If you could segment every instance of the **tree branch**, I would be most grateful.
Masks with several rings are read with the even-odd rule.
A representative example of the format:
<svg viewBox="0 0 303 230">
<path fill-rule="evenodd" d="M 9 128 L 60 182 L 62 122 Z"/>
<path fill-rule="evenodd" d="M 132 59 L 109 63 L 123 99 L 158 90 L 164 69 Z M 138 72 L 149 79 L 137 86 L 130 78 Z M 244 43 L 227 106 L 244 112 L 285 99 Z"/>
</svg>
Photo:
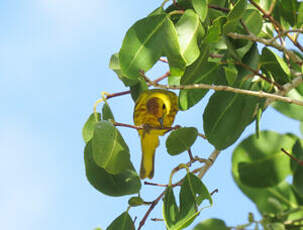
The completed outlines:
<svg viewBox="0 0 303 230">
<path fill-rule="evenodd" d="M 292 83 L 288 83 L 283 86 L 283 90 L 281 90 L 274 94 L 263 92 L 265 91 L 256 91 L 241 89 L 223 85 L 212 85 L 204 84 L 182 85 L 163 85 L 156 83 L 155 83 L 150 80 L 141 72 L 141 74 L 145 80 L 153 85 L 153 86 L 164 89 L 182 89 L 211 89 L 217 91 L 225 91 L 235 93 L 242 94 L 259 97 L 262 98 L 267 98 L 269 102 L 277 101 L 281 101 L 283 102 L 296 104 L 302 106 L 303 106 L 303 101 L 298 100 L 289 98 L 290 97 L 280 96 L 282 95 L 286 95 L 288 91 L 294 88 L 295 88 L 300 84 L 301 84 L 303 80 L 302 77 L 298 77 L 293 80 Z"/>
<path fill-rule="evenodd" d="M 208 170 L 213 164 L 217 158 L 221 151 L 219 150 L 214 150 L 210 156 L 209 155 L 208 161 L 209 159 L 208 163 L 205 164 L 200 170 L 199 175 L 198 173 L 198 178 L 202 179 L 202 178 Z"/>
</svg>

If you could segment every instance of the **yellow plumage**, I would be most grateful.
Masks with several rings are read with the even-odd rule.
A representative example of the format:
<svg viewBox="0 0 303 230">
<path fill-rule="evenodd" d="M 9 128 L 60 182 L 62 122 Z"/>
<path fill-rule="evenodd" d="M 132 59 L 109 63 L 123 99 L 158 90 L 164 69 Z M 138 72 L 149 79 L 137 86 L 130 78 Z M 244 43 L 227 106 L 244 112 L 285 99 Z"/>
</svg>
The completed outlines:
<svg viewBox="0 0 303 230">
<path fill-rule="evenodd" d="M 166 90 L 160 89 L 151 89 L 143 92 L 139 97 L 136 102 L 134 113 L 134 121 L 135 125 L 139 126 L 143 125 L 145 129 L 138 130 L 141 140 L 142 156 L 140 173 L 140 177 L 143 179 L 147 177 L 152 178 L 154 173 L 154 159 L 155 151 L 159 144 L 159 136 L 164 134 L 168 131 L 164 129 L 153 129 L 153 128 L 171 127 L 174 120 L 176 114 L 178 110 L 177 97 L 175 93 Z"/>
</svg>

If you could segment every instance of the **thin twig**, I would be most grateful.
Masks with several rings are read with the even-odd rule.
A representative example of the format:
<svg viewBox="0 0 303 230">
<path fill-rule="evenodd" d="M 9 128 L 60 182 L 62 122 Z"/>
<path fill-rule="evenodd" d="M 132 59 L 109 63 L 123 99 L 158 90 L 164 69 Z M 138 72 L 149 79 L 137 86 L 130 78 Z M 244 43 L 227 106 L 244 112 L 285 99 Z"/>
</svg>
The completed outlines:
<svg viewBox="0 0 303 230">
<path fill-rule="evenodd" d="M 138 228 L 138 230 L 140 230 L 145 223 L 146 220 L 153 209 L 164 195 L 166 190 L 164 190 L 151 204 L 149 208 L 140 222 Z"/>
<path fill-rule="evenodd" d="M 280 90 L 273 94 L 273 95 L 282 96 L 287 95 L 288 92 L 297 87 L 301 84 L 302 84 L 303 80 L 302 76 L 299 76 L 295 78 L 289 83 L 287 83 L 283 85 L 283 90 Z M 274 101 L 274 99 L 272 98 L 267 98 L 267 100 L 265 102 L 265 107 L 266 107 Z"/>
<path fill-rule="evenodd" d="M 198 133 L 198 136 L 202 137 L 203 139 L 207 139 L 207 138 L 204 134 Z"/>
<path fill-rule="evenodd" d="M 161 184 L 155 183 L 144 181 L 145 186 L 146 185 L 149 185 L 161 187 L 166 187 L 169 185 L 165 184 Z"/>
<path fill-rule="evenodd" d="M 115 122 L 114 120 L 113 125 L 115 126 L 119 126 L 131 128 L 138 130 L 140 130 L 144 128 L 141 126 L 137 126 L 123 123 Z"/>
<path fill-rule="evenodd" d="M 190 148 L 189 147 L 188 152 L 187 150 L 190 160 L 191 163 L 194 159 Z"/>
<path fill-rule="evenodd" d="M 210 8 L 221 11 L 227 13 L 230 11 L 228 8 L 224 8 L 219 6 L 209 4 L 208 7 L 209 8 Z"/>
<path fill-rule="evenodd" d="M 255 6 L 260 12 L 262 12 L 264 18 L 268 18 L 274 26 L 274 27 L 277 32 L 279 36 L 280 37 L 281 37 L 281 33 L 283 30 L 282 26 L 273 18 L 271 14 L 270 14 L 260 7 L 257 3 L 252 0 L 249 0 L 251 4 Z M 294 39 L 287 33 L 286 35 L 293 44 L 299 49 L 303 52 L 303 47 Z"/>
<path fill-rule="evenodd" d="M 291 158 L 292 160 L 296 161 L 299 165 L 303 166 L 303 160 L 300 160 L 296 158 L 285 150 L 284 148 L 281 148 L 281 151 Z"/>
<path fill-rule="evenodd" d="M 168 60 L 164 58 L 160 58 L 159 61 L 166 63 L 168 63 Z"/>
<path fill-rule="evenodd" d="M 218 192 L 218 189 L 213 190 L 210 194 L 211 195 L 212 195 Z"/>
<path fill-rule="evenodd" d="M 246 63 L 239 62 L 235 62 L 235 64 L 239 65 L 247 69 L 253 73 L 258 76 L 262 79 L 266 81 L 271 84 L 275 85 L 279 90 L 282 90 L 283 89 L 281 85 L 276 82 L 271 80 L 272 79 L 269 79 L 258 71 L 252 68 L 248 65 L 244 64 Z"/>
</svg>

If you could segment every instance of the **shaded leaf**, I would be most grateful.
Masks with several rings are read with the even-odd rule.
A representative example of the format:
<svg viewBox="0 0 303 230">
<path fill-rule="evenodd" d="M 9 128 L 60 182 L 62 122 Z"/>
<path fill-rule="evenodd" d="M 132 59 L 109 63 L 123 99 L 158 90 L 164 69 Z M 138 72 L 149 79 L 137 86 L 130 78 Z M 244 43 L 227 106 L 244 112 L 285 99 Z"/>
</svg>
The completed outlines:
<svg viewBox="0 0 303 230">
<path fill-rule="evenodd" d="M 195 141 L 197 137 L 198 133 L 197 129 L 193 127 L 183 127 L 185 128 L 180 128 L 176 130 L 172 131 L 166 140 L 166 144 L 167 152 L 172 155 L 176 155 L 181 153 L 187 150 L 192 146 Z"/>
<path fill-rule="evenodd" d="M 146 17 L 136 22 L 127 32 L 122 44 L 119 54 L 120 65 L 123 73 L 127 78 L 134 79 L 140 78 L 139 70 L 147 71 L 158 61 L 161 56 L 166 56 L 169 62 L 170 70 L 172 76 L 181 76 L 184 71 L 186 63 L 182 56 L 176 30 L 172 22 L 167 15 L 163 13 Z"/>
<path fill-rule="evenodd" d="M 219 76 L 217 72 L 219 65 L 212 62 L 208 62 L 208 51 L 207 47 L 203 46 L 202 48 L 203 52 L 200 56 L 191 66 L 187 67 L 186 71 L 181 79 L 181 85 L 200 84 L 198 83 L 210 84 L 214 82 Z M 181 90 L 178 98 L 179 102 L 179 106 L 181 110 L 186 110 L 190 108 L 200 101 L 208 91 L 207 89 L 184 89 L 186 90 Z"/>
<path fill-rule="evenodd" d="M 95 125 L 97 122 L 95 118 L 94 113 L 92 113 L 89 117 L 87 121 L 85 123 L 82 130 L 82 136 L 86 144 L 89 140 L 91 140 L 94 134 L 94 131 Z M 100 121 L 101 119 L 101 114 L 99 113 L 97 113 L 98 120 Z"/>
<path fill-rule="evenodd" d="M 133 207 L 140 206 L 144 204 L 144 202 L 142 198 L 140 197 L 132 197 L 128 200 L 128 204 Z"/>
<path fill-rule="evenodd" d="M 290 70 L 286 63 L 285 63 L 283 59 L 269 49 L 265 47 L 264 49 L 263 47 L 260 63 L 262 71 L 266 72 L 270 72 L 274 78 L 276 82 L 280 84 L 284 84 L 288 82 L 289 80 Z"/>
<path fill-rule="evenodd" d="M 148 89 L 148 85 L 147 84 L 143 79 L 141 79 L 137 82 L 138 83 L 130 87 L 131 92 L 131 96 L 134 102 L 136 102 L 136 101 L 140 94 Z"/>
<path fill-rule="evenodd" d="M 125 170 L 129 167 L 130 163 L 130 156 L 128 147 L 122 137 L 117 128 L 107 121 L 102 121 L 95 124 L 94 136 L 92 140 L 93 157 L 95 161 L 98 166 L 104 168 L 108 172 L 112 174 L 117 174 Z"/>
<path fill-rule="evenodd" d="M 110 174 L 104 169 L 98 166 L 95 162 L 92 155 L 92 146 L 91 141 L 87 143 L 84 151 L 84 155 L 86 174 L 88 180 L 92 186 L 102 193 L 107 195 L 114 196 L 120 196 L 132 194 L 139 192 L 141 185 L 140 179 L 131 163 L 128 169 L 118 174 L 114 175 Z"/>
<path fill-rule="evenodd" d="M 195 226 L 193 230 L 229 230 L 230 228 L 226 226 L 225 222 L 224 221 L 220 219 L 213 218 L 211 219 L 207 219 L 201 222 Z"/>
<path fill-rule="evenodd" d="M 235 20 L 237 20 L 241 18 L 244 13 L 247 6 L 247 0 L 238 0 L 237 2 L 227 16 L 228 21 Z"/>
<path fill-rule="evenodd" d="M 286 135 L 281 135 L 277 133 L 269 131 L 261 131 L 259 139 L 254 135 L 252 135 L 247 138 L 238 145 L 233 154 L 234 156 L 241 155 L 236 163 L 239 177 L 242 184 L 252 187 L 271 187 L 277 185 L 287 177 L 290 173 L 290 159 L 281 150 L 281 148 L 290 150 L 294 143 L 294 139 Z"/>
<path fill-rule="evenodd" d="M 261 99 L 251 96 L 243 95 L 227 92 L 218 91 L 213 94 L 210 99 L 204 111 L 203 118 L 203 125 L 204 131 L 208 141 L 218 150 L 225 149 L 236 141 L 247 126 L 249 124 L 252 122 L 255 116 L 255 111 Z"/>
<path fill-rule="evenodd" d="M 163 201 L 163 215 L 165 222 L 165 223 L 169 230 L 170 229 L 172 228 L 169 228 L 175 224 L 177 220 L 177 216 L 179 212 L 178 206 L 177 206 L 174 194 L 173 189 L 170 185 L 169 187 L 167 187 Z"/>
<path fill-rule="evenodd" d="M 107 229 L 108 230 L 135 230 L 135 227 L 133 222 L 131 218 L 127 212 L 125 212 L 123 213 L 113 221 Z"/>
<path fill-rule="evenodd" d="M 102 119 L 105 120 L 114 120 L 114 117 L 112 112 L 110 108 L 108 103 L 106 102 L 105 102 L 102 108 Z"/>
</svg>

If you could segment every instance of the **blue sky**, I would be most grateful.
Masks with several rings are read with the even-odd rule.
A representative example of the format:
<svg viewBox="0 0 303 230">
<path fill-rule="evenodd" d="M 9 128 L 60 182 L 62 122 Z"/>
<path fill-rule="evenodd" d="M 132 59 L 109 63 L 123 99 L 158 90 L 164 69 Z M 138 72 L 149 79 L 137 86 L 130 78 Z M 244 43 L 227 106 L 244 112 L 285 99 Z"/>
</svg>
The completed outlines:
<svg viewBox="0 0 303 230">
<path fill-rule="evenodd" d="M 31 230 L 46 229 L 58 229 L 89 230 L 99 226 L 105 229 L 111 221 L 127 208 L 128 197 L 118 198 L 111 198 L 100 193 L 91 186 L 86 179 L 83 156 L 84 143 L 81 137 L 82 126 L 92 111 L 93 104 L 103 90 L 111 93 L 126 90 L 108 66 L 110 56 L 119 50 L 125 32 L 135 21 L 143 17 L 159 5 L 162 1 L 141 1 L 67 0 L 21 0 L 19 1 L 0 1 L 0 102 L 1 106 L 0 121 L 0 144 L 1 148 L 0 177 L 0 218 L 2 229 L 10 230 L 21 229 Z M 202 212 L 198 219 L 201 220 L 212 217 L 222 218 L 230 225 L 246 222 L 248 211 L 257 213 L 253 204 L 238 190 L 231 177 L 231 157 L 234 145 L 222 153 L 213 167 L 204 178 L 204 182 L 211 191 L 218 188 L 220 192 L 214 195 L 214 206 Z M 157 151 L 154 182 L 167 183 L 169 171 L 181 161 L 187 161 L 187 155 L 172 157 L 165 153 L 164 142 L 162 137 L 162 145 Z M 264 113 L 261 125 L 262 129 L 270 128 L 274 131 L 299 133 L 299 123 L 284 117 L 271 109 Z M 108 101 L 118 122 L 132 123 L 133 102 L 128 95 Z M 202 112 L 207 100 L 203 101 L 188 112 L 178 114 L 175 123 L 186 126 L 195 126 L 202 132 Z M 120 128 L 121 133 L 126 140 L 131 150 L 131 158 L 136 168 L 139 168 L 141 155 L 139 139 L 135 130 Z M 198 140 L 192 152 L 206 158 L 213 148 L 204 141 Z M 162 190 L 153 187 L 143 187 L 142 197 L 152 201 Z M 141 217 L 146 207 L 131 209 L 130 215 Z M 163 229 L 162 223 L 152 223 L 144 229 Z M 167 69 L 162 65 L 150 75 L 158 76 Z M 150 217 L 161 217 L 161 205 L 156 208 Z M 242 139 L 255 131 L 252 124 L 242 135 Z"/>
</svg>

